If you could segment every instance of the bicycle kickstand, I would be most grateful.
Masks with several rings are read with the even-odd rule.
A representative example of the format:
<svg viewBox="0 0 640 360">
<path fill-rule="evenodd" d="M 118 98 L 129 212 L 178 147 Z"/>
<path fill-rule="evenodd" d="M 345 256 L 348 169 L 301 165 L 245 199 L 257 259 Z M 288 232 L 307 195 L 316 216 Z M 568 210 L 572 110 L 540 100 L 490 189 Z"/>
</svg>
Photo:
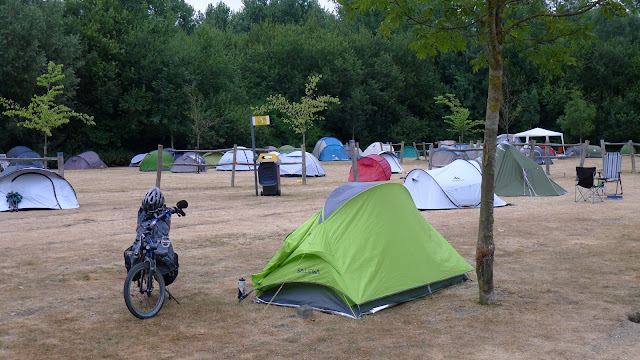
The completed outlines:
<svg viewBox="0 0 640 360">
<path fill-rule="evenodd" d="M 165 288 L 165 290 L 169 296 L 169 298 L 174 300 L 177 304 L 180 304 L 178 300 L 170 293 L 168 289 Z"/>
</svg>

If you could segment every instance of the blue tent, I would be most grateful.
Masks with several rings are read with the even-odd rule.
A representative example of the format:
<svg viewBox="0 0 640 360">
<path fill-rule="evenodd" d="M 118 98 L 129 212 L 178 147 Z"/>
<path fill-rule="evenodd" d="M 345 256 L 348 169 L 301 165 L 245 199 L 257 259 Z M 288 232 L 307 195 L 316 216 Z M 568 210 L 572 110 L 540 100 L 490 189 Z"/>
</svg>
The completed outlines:
<svg viewBox="0 0 640 360">
<path fill-rule="evenodd" d="M 321 161 L 346 161 L 350 160 L 350 159 L 345 150 L 341 141 L 334 137 L 322 137 L 316 144 L 313 153 L 316 158 Z"/>
</svg>

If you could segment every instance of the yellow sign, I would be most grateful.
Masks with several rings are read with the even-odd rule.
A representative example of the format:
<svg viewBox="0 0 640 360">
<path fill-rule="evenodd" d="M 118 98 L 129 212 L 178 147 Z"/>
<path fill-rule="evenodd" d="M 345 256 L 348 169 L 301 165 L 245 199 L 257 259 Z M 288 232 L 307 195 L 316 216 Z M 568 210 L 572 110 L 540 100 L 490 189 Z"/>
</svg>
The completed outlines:
<svg viewBox="0 0 640 360">
<path fill-rule="evenodd" d="M 277 162 L 282 160 L 275 154 L 273 153 L 262 153 L 264 154 L 260 154 L 257 160 L 257 162 Z"/>
<path fill-rule="evenodd" d="M 256 126 L 265 125 L 269 125 L 270 123 L 270 119 L 268 115 L 266 116 L 254 116 L 250 119 L 252 119 L 252 125 Z"/>
</svg>

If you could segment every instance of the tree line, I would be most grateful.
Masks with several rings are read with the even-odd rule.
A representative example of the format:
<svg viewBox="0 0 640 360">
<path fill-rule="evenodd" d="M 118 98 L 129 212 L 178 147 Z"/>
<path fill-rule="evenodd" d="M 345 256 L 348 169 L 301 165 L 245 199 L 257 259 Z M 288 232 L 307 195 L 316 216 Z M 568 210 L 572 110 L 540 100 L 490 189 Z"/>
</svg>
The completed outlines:
<svg viewBox="0 0 640 360">
<path fill-rule="evenodd" d="M 352 138 L 365 146 L 374 141 L 413 142 L 457 139 L 459 135 L 445 119 L 452 111 L 434 99 L 453 93 L 472 120 L 483 120 L 487 104 L 487 70 L 474 63 L 482 49 L 471 47 L 458 51 L 418 58 L 412 45 L 416 35 L 401 25 L 390 38 L 378 28 L 384 17 L 375 11 L 347 16 L 344 12 L 328 13 L 314 0 L 244 0 L 244 10 L 234 13 L 223 3 L 208 7 L 205 14 L 197 13 L 182 0 L 77 0 L 51 1 L 6 0 L 0 3 L 0 97 L 26 106 L 35 95 L 43 95 L 36 79 L 47 71 L 48 62 L 62 64 L 64 93 L 57 97 L 57 102 L 93 118 L 92 127 L 77 119 L 51 130 L 48 148 L 70 155 L 87 150 L 95 150 L 113 164 L 125 164 L 132 154 L 151 150 L 159 143 L 177 148 L 222 148 L 250 143 L 249 120 L 253 110 L 264 106 L 271 95 L 294 101 L 305 95 L 305 85 L 310 76 L 320 75 L 316 93 L 340 99 L 322 113 L 323 119 L 305 132 L 308 145 L 325 136 L 334 136 L 344 141 Z M 545 59 L 559 64 L 541 68 L 527 58 L 527 48 L 511 47 L 506 50 L 500 132 L 517 132 L 537 126 L 564 131 L 566 141 L 607 139 L 614 142 L 640 139 L 640 19 L 635 14 L 610 19 L 599 10 L 574 19 L 576 26 L 588 29 L 589 40 L 558 39 L 567 50 L 562 59 Z M 19 126 L 20 117 L 3 115 L 0 119 L 0 154 L 19 144 L 39 149 L 45 141 L 41 133 Z M 299 147 L 303 138 L 283 120 L 286 114 L 275 112 L 271 114 L 272 125 L 257 128 L 257 146 L 292 144 Z M 473 132 L 465 135 L 465 141 L 482 138 Z"/>
</svg>

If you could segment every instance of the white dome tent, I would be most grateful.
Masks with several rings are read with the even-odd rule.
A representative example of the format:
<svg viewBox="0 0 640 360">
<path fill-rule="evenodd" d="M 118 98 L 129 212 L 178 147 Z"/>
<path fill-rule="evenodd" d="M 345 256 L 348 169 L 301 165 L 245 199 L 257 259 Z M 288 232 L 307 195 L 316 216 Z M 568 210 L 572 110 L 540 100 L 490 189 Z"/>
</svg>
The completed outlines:
<svg viewBox="0 0 640 360">
<path fill-rule="evenodd" d="M 418 209 L 426 210 L 469 208 L 480 207 L 482 175 L 481 177 L 481 166 L 476 160 L 465 160 L 459 159 L 444 167 L 430 170 L 414 169 L 406 177 L 404 185 L 409 191 Z M 503 206 L 507 203 L 494 194 L 494 207 Z"/>
<path fill-rule="evenodd" d="M 302 151 L 295 151 L 288 154 L 280 154 L 279 156 L 281 160 L 280 171 L 281 176 L 302 176 Z M 326 173 L 319 160 L 310 153 L 306 152 L 305 164 L 306 166 L 306 176 L 311 177 L 317 177 L 326 176 Z"/>
<path fill-rule="evenodd" d="M 389 152 L 393 154 L 395 153 L 392 146 L 389 144 L 384 143 L 380 142 L 374 142 L 369 145 L 364 151 L 362 155 L 362 157 L 364 157 L 370 155 L 377 155 L 382 152 Z"/>
<path fill-rule="evenodd" d="M 398 174 L 403 172 L 404 171 L 397 158 L 394 154 L 385 151 L 378 154 L 384 158 L 389 162 L 391 169 L 392 173 Z"/>
<path fill-rule="evenodd" d="M 245 171 L 254 170 L 254 154 L 252 150 L 242 146 L 238 146 L 237 149 L 235 171 Z M 233 155 L 234 151 L 232 150 L 226 152 L 220 159 L 216 168 L 217 171 L 231 171 L 233 163 Z"/>
<path fill-rule="evenodd" d="M 69 209 L 78 208 L 79 206 L 74 189 L 66 180 L 56 173 L 46 169 L 33 167 L 11 167 L 0 173 L 0 199 L 5 200 L 8 194 L 12 193 L 16 193 L 20 195 L 21 199 L 17 205 L 17 209 Z M 7 211 L 12 210 L 7 201 L 0 201 L 0 211 Z"/>
</svg>

